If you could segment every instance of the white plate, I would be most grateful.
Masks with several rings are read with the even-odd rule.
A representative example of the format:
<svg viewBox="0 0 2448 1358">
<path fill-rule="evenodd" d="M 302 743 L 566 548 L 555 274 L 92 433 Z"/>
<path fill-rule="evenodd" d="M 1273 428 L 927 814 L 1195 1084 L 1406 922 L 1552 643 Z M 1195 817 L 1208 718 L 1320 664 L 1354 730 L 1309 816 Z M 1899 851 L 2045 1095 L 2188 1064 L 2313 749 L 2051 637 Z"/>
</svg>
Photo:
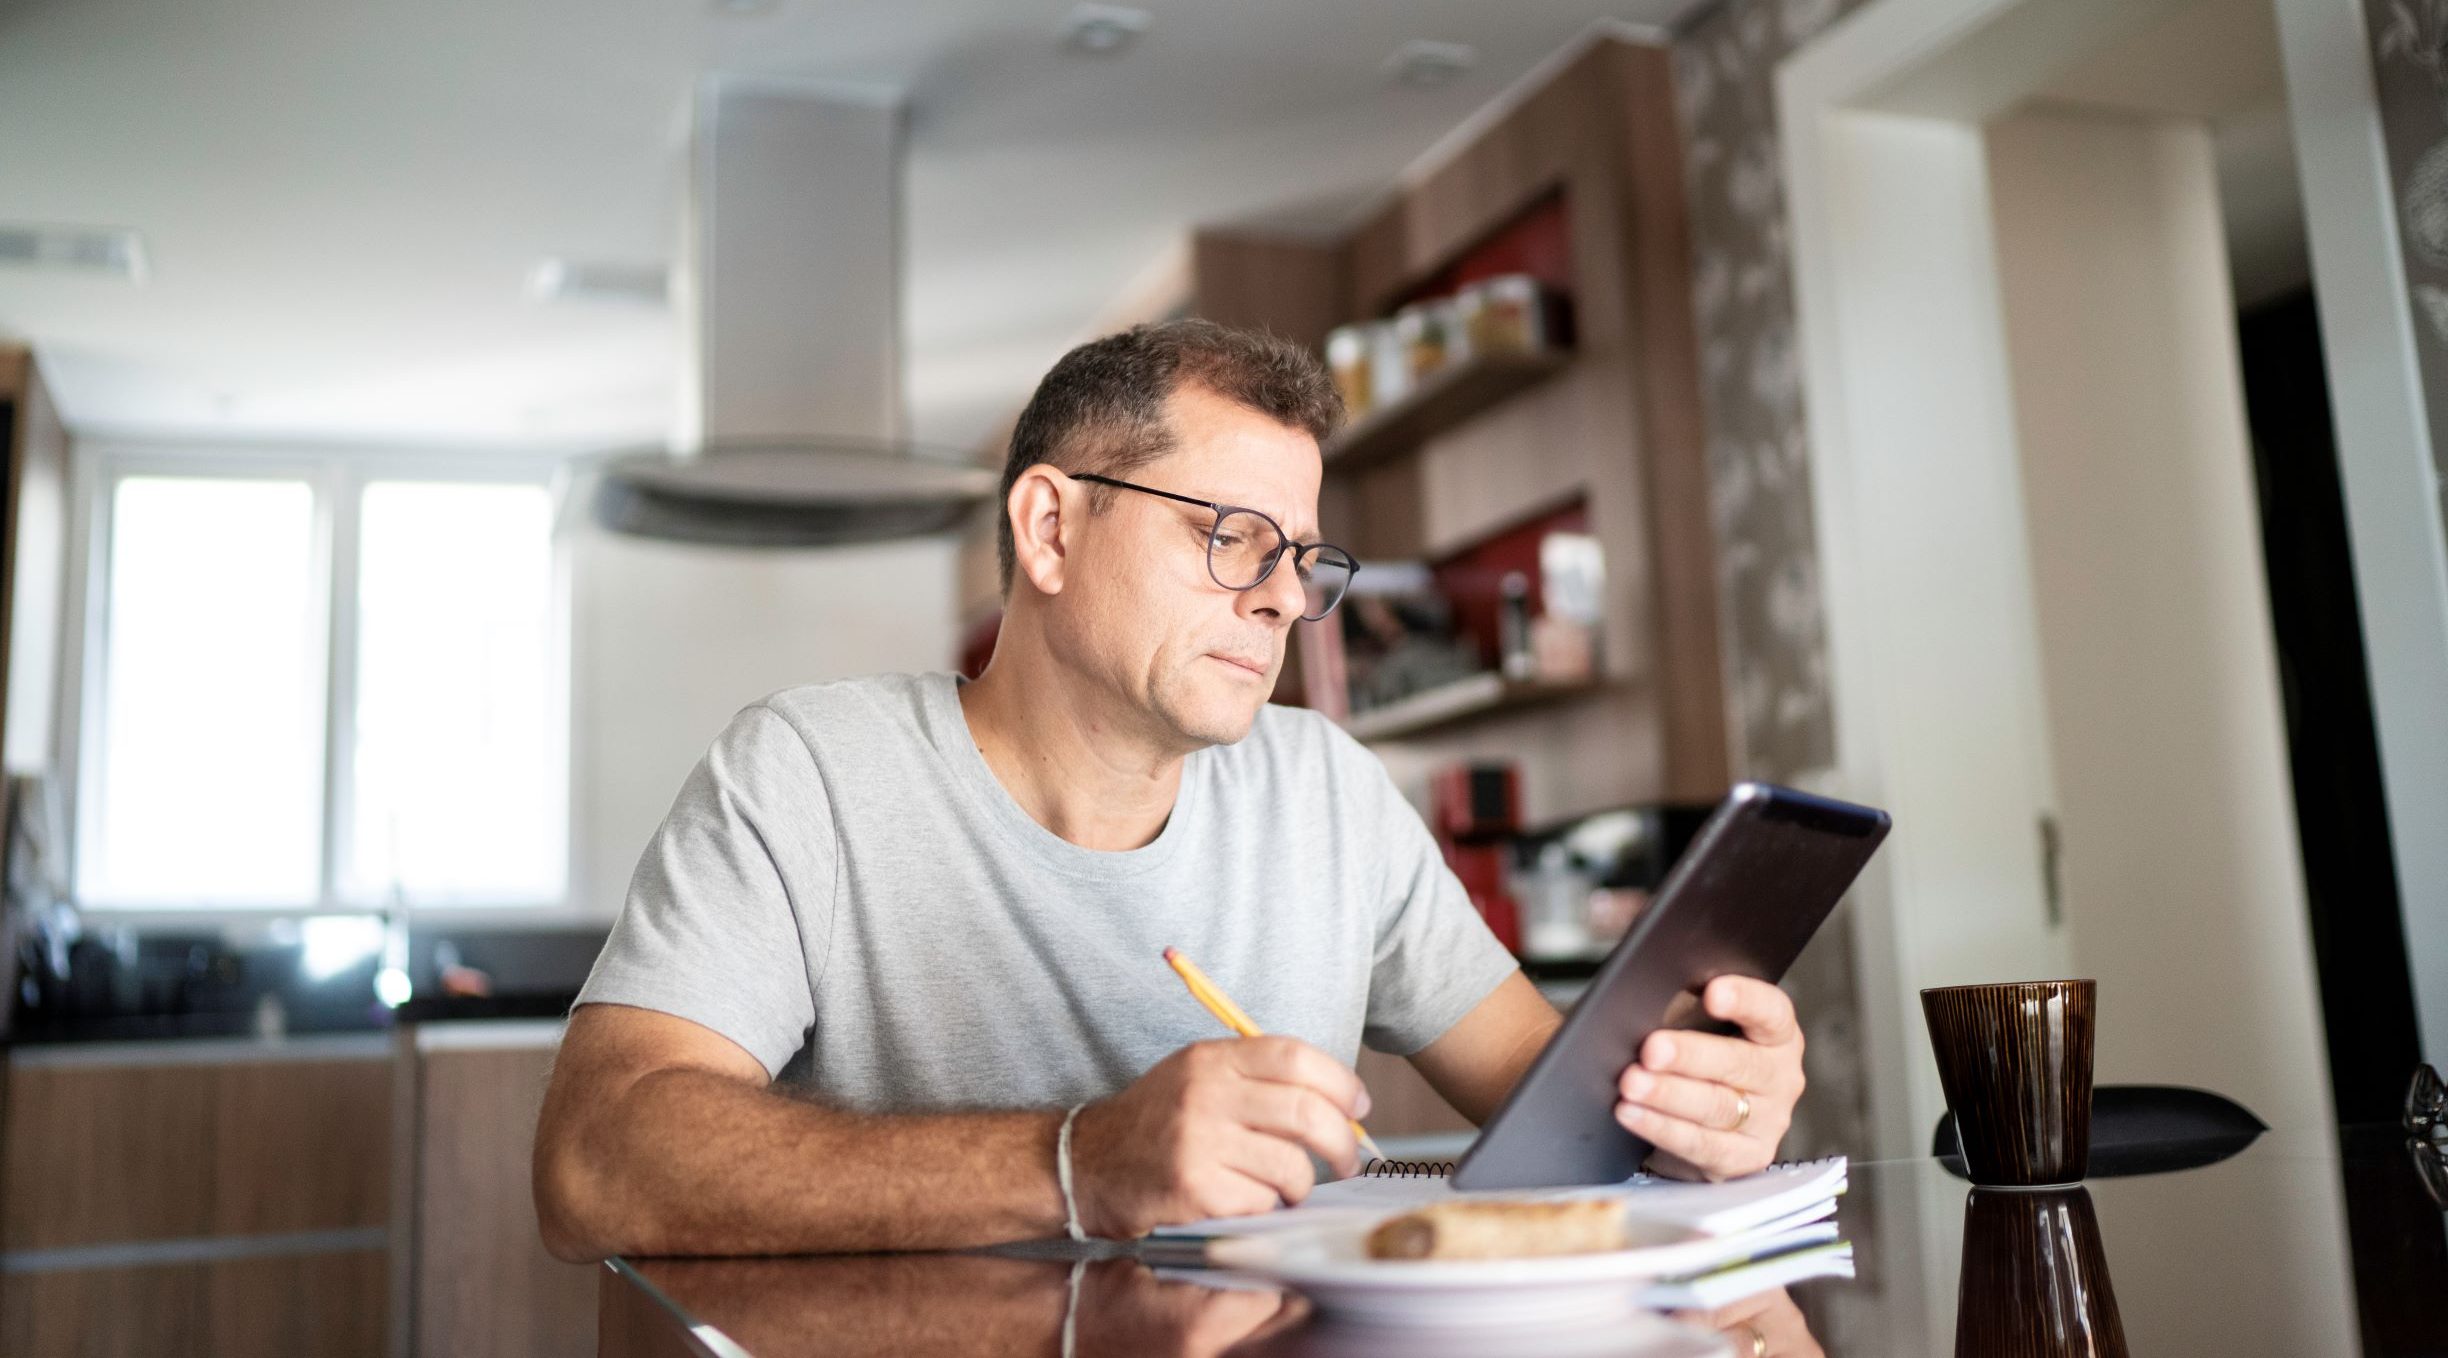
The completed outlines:
<svg viewBox="0 0 2448 1358">
<path fill-rule="evenodd" d="M 1610 1320 L 1633 1312 L 1642 1282 L 1694 1272 L 1722 1256 L 1723 1242 L 1681 1227 L 1633 1221 L 1635 1248 L 1604 1253 L 1498 1260 L 1377 1260 L 1365 1255 L 1366 1227 L 1339 1225 L 1214 1241 L 1207 1254 L 1211 1265 L 1263 1278 L 1301 1291 L 1325 1314 L 1356 1322 L 1402 1326 L 1575 1325 Z"/>
<path fill-rule="evenodd" d="M 1707 1329 L 1671 1321 L 1660 1315 L 1635 1313 L 1585 1325 L 1553 1325 L 1503 1329 L 1477 1327 L 1446 1329 L 1397 1328 L 1331 1317 L 1306 1326 L 1267 1349 L 1272 1354 L 1280 1347 L 1286 1358 L 1737 1358 L 1724 1337 Z"/>
</svg>

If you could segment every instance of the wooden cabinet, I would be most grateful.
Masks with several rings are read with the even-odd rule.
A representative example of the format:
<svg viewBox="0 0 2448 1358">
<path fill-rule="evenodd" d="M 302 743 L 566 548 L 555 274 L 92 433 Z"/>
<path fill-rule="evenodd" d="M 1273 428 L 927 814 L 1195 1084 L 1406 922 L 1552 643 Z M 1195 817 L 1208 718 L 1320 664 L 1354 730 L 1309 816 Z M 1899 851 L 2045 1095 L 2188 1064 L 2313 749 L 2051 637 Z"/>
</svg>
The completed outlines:
<svg viewBox="0 0 2448 1358">
<path fill-rule="evenodd" d="M 1718 585 L 1679 124 L 1669 50 L 1602 37 L 1473 122 L 1474 131 L 1405 173 L 1397 192 L 1341 239 L 1287 239 L 1238 229 L 1202 231 L 1192 251 L 1191 310 L 1231 325 L 1262 326 L 1312 343 L 1330 324 L 1381 316 L 1403 300 L 1442 290 L 1458 263 L 1522 224 L 1556 220 L 1568 269 L 1574 336 L 1570 356 L 1520 378 L 1501 398 L 1422 408 L 1379 457 L 1331 459 L 1320 506 L 1322 534 L 1367 559 L 1443 559 L 1568 503 L 1582 504 L 1606 558 L 1599 684 L 1527 703 L 1493 702 L 1384 749 L 1399 780 L 1416 789 L 1430 766 L 1460 759 L 1510 759 L 1522 768 L 1526 817 L 1539 824 L 1617 805 L 1715 801 L 1734 767 L 1719 642 Z"/>
<path fill-rule="evenodd" d="M 0 1110 L 0 1352 L 36 1354 L 380 1355 L 387 1324 L 386 1267 L 390 1246 L 390 1060 L 382 1038 L 368 1037 L 273 1044 L 212 1041 L 21 1049 L 9 1055 Z"/>
<path fill-rule="evenodd" d="M 68 438 L 32 353 L 24 347 L 0 344 L 0 438 L 6 453 L 0 464 L 6 490 L 0 492 L 0 674 L 5 676 L 4 702 L 0 702 L 0 755 L 11 772 L 48 766 L 56 728 L 57 680 L 63 631 L 68 525 Z"/>
<path fill-rule="evenodd" d="M 398 1042 L 404 1180 L 395 1186 L 402 1215 L 412 1218 L 395 1287 L 414 1300 L 401 1315 L 393 1353 L 434 1358 L 554 1358 L 582 1358 L 596 1351 L 596 1268 L 559 1262 L 543 1250 L 534 1213 L 530 1165 L 535 1127 L 561 1030 L 558 1021 L 426 1024 L 400 1030 Z"/>
<path fill-rule="evenodd" d="M 366 1250 L 7 1275 L 0 1289 L 6 1324 L 0 1324 L 0 1349 L 22 1355 L 78 1355 L 82 1358 L 154 1358 L 168 1354 L 210 1355 L 214 1358 L 380 1354 L 383 1350 L 387 1298 L 385 1258 L 379 1246 Z"/>
<path fill-rule="evenodd" d="M 588 1355 L 595 1350 L 595 1270 L 553 1261 L 540 1246 L 528 1171 L 535 1123 L 559 1034 L 558 1022 L 415 1025 L 392 1033 L 276 1042 L 208 1040 L 20 1048 L 10 1054 L 0 1089 L 0 1354 L 194 1354 L 247 1358 L 373 1358 Z"/>
</svg>

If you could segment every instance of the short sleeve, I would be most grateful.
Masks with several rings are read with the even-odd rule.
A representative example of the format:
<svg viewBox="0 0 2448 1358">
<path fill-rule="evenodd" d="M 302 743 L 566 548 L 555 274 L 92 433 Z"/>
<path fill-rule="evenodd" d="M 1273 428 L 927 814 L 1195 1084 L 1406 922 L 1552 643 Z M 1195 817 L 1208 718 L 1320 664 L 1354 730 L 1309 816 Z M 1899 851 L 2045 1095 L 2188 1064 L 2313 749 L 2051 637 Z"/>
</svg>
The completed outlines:
<svg viewBox="0 0 2448 1358">
<path fill-rule="evenodd" d="M 1370 1048 L 1406 1057 L 1431 1044 L 1497 988 L 1518 966 L 1516 959 L 1492 934 L 1440 852 L 1421 817 L 1401 795 L 1376 759 L 1364 753 L 1374 777 L 1360 782 L 1375 794 L 1378 850 L 1383 856 L 1383 884 L 1363 1039 Z"/>
<path fill-rule="evenodd" d="M 696 766 L 640 859 L 624 904 L 577 1003 L 610 1003 L 656 1010 L 705 1026 L 739 1044 L 775 1075 L 802 1046 L 814 1022 L 813 980 L 830 924 L 836 854 L 832 813 L 815 761 L 802 737 L 781 715 L 760 703 L 738 714 Z"/>
</svg>

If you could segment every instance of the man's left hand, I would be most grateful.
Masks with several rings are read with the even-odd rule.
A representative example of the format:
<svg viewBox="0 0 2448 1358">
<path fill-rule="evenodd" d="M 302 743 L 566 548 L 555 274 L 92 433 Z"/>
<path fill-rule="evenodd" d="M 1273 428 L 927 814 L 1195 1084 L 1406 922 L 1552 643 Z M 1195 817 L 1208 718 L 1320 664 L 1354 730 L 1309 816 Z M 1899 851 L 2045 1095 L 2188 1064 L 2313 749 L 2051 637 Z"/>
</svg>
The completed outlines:
<svg viewBox="0 0 2448 1358">
<path fill-rule="evenodd" d="M 1710 982 L 1703 995 L 1704 1012 L 1741 1029 L 1740 1037 L 1676 1029 L 1653 1032 L 1619 1080 L 1618 1122 L 1656 1147 L 1648 1168 L 1673 1177 L 1716 1180 L 1754 1173 L 1770 1165 L 1804 1087 L 1803 1038 L 1791 1000 L 1776 987 L 1755 979 L 1728 975 Z"/>
</svg>

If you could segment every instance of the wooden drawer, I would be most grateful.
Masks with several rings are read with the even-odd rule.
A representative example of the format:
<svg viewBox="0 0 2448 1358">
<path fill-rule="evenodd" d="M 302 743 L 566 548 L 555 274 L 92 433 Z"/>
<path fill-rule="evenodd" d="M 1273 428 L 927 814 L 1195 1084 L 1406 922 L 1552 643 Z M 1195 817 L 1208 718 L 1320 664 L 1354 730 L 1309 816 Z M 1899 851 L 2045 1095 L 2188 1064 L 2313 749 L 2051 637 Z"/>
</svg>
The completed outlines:
<svg viewBox="0 0 2448 1358">
<path fill-rule="evenodd" d="M 378 1248 L 357 1252 L 52 1272 L 0 1274 L 0 1351 L 13 1355 L 76 1355 L 85 1358 L 146 1358 L 168 1354 L 208 1354 L 220 1358 L 380 1358 L 388 1323 L 386 1252 Z"/>
<path fill-rule="evenodd" d="M 19 1251 L 174 1239 L 381 1227 L 389 1221 L 390 1071 L 387 1053 L 377 1048 L 365 1056 L 322 1059 L 11 1062 L 0 1141 L 0 1250 Z"/>
</svg>

